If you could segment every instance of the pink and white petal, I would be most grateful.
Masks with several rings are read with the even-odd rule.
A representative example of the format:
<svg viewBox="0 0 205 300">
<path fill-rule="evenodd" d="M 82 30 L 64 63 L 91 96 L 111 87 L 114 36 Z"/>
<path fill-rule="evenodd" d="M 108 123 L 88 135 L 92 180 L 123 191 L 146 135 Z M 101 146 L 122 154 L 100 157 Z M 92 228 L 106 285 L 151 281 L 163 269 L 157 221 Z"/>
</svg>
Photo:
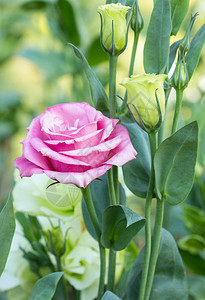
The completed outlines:
<svg viewBox="0 0 205 300">
<path fill-rule="evenodd" d="M 37 138 L 34 138 L 31 142 L 32 146 L 39 152 L 44 156 L 57 161 L 62 162 L 60 163 L 79 165 L 89 165 L 77 159 L 70 157 L 67 156 L 54 151 L 47 146 L 43 141 Z M 48 169 L 50 169 L 49 167 Z"/>
<path fill-rule="evenodd" d="M 130 140 L 129 134 L 126 128 L 127 127 L 125 127 L 121 125 L 117 125 L 115 129 L 115 133 L 116 135 L 120 135 L 122 142 L 114 149 L 110 151 L 110 153 L 111 157 L 103 164 L 110 164 L 119 166 L 119 167 L 123 165 L 129 161 L 136 158 L 137 153 L 134 148 Z"/>
<path fill-rule="evenodd" d="M 109 137 L 116 125 L 119 121 L 119 119 L 111 119 L 104 116 L 103 115 L 103 119 L 102 120 L 98 122 L 97 127 L 98 130 L 103 128 L 104 130 L 103 134 L 101 139 L 102 141 Z"/>
<path fill-rule="evenodd" d="M 39 174 L 44 173 L 44 171 L 36 165 L 29 161 L 24 157 L 20 157 L 16 159 L 14 163 L 15 168 L 19 169 L 21 178 L 22 177 L 30 177 L 34 174 Z"/>
<path fill-rule="evenodd" d="M 71 156 L 78 156 L 83 157 L 90 154 L 94 152 L 97 154 L 100 152 L 107 152 L 115 148 L 119 145 L 122 140 L 120 135 L 116 135 L 113 139 L 103 142 L 95 146 L 81 149 L 60 152 L 60 153 Z"/>
<path fill-rule="evenodd" d="M 101 176 L 108 170 L 113 166 L 111 165 L 107 165 L 109 164 L 105 165 L 95 168 L 89 170 L 81 173 L 70 172 L 66 173 L 61 172 L 49 171 L 46 170 L 44 171 L 47 176 L 53 179 L 57 180 L 62 183 L 67 184 L 69 183 L 77 185 L 77 186 L 85 188 L 90 182 L 97 178 Z"/>
<path fill-rule="evenodd" d="M 70 140 L 44 140 L 45 143 L 48 144 L 51 149 L 55 151 L 60 148 L 55 148 L 59 146 L 62 150 L 59 151 L 63 151 L 74 150 L 80 149 L 87 148 L 88 145 L 91 146 L 91 147 L 96 145 L 99 144 L 102 134 L 103 129 L 96 131 L 84 136 Z"/>
<path fill-rule="evenodd" d="M 31 143 L 31 142 L 34 138 L 38 138 L 40 139 L 44 138 L 44 136 L 41 130 L 40 123 L 40 121 L 41 115 L 37 117 L 33 119 L 33 120 L 28 128 L 28 132 L 26 137 L 24 141 L 22 142 L 23 148 L 23 153 L 24 157 L 36 165 L 44 169 L 50 169 L 50 165 L 48 160 L 45 156 L 44 158 L 43 155 L 34 149 Z"/>
</svg>

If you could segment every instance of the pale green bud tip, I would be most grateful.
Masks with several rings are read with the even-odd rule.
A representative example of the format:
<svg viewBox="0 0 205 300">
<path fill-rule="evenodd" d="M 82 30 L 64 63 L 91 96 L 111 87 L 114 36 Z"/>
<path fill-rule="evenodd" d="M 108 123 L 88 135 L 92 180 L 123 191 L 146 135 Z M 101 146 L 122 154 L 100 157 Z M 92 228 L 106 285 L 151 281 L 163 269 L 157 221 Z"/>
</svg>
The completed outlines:
<svg viewBox="0 0 205 300">
<path fill-rule="evenodd" d="M 99 6 L 98 9 L 99 14 L 100 12 L 101 18 L 101 40 L 104 50 L 111 54 L 116 54 L 126 47 L 127 33 L 127 26 L 126 15 L 128 11 L 131 8 L 128 6 L 124 6 L 120 3 L 114 4 L 113 2 L 112 4 L 108 4 Z"/>
<path fill-rule="evenodd" d="M 123 86 L 127 89 L 128 95 L 128 100 L 127 104 L 133 116 L 138 123 L 143 126 L 142 119 L 145 125 L 151 129 L 149 130 L 154 130 L 156 126 L 158 126 L 159 121 L 160 117 L 163 122 L 165 111 L 165 97 L 163 85 L 164 81 L 168 76 L 164 74 L 155 75 L 157 74 L 141 74 L 139 75 L 134 75 L 129 78 L 125 78 L 121 84 Z M 155 98 L 157 94 L 157 99 Z"/>
</svg>

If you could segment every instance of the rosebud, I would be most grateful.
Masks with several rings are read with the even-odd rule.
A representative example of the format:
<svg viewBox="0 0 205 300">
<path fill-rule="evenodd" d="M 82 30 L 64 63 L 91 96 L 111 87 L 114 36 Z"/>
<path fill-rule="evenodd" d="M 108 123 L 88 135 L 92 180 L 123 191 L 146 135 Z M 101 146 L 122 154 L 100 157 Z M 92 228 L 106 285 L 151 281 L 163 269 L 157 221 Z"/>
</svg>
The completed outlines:
<svg viewBox="0 0 205 300">
<path fill-rule="evenodd" d="M 144 129 L 149 132 L 158 130 L 161 124 L 164 119 L 165 109 L 165 97 L 163 85 L 165 78 L 168 76 L 164 74 L 154 75 L 156 74 L 141 74 L 139 75 L 135 75 L 130 78 L 126 78 L 121 84 L 123 86 L 127 89 L 128 95 L 128 99 L 127 103 L 129 109 L 137 123 Z"/>
<path fill-rule="evenodd" d="M 120 3 L 115 4 L 113 3 L 111 4 L 101 5 L 98 9 L 99 14 L 100 12 L 101 20 L 101 42 L 103 49 L 111 55 L 118 55 L 123 52 L 126 47 L 127 41 L 127 34 L 128 28 L 126 18 L 127 11 L 131 8 L 128 6 L 124 6 Z"/>
<path fill-rule="evenodd" d="M 187 86 L 189 81 L 189 77 L 186 64 L 184 57 L 183 59 L 178 59 L 178 61 L 174 72 L 171 79 L 172 85 L 175 89 L 184 90 Z"/>
<path fill-rule="evenodd" d="M 143 29 L 144 23 L 141 13 L 139 9 L 138 1 L 136 1 L 134 7 L 133 13 L 131 21 L 131 26 L 132 30 L 136 33 L 141 33 L 139 32 Z"/>
</svg>

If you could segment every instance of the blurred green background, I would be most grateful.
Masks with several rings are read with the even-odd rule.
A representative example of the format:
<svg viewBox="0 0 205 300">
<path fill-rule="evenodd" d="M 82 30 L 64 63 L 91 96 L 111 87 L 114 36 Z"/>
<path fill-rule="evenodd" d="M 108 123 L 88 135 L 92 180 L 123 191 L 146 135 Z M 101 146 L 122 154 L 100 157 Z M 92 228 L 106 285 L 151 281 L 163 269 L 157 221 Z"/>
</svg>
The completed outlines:
<svg viewBox="0 0 205 300">
<path fill-rule="evenodd" d="M 100 27 L 100 19 L 97 13 L 97 7 L 106 2 L 102 0 L 38 0 L 34 1 L 22 0 L 0 0 L 0 153 L 0 206 L 9 195 L 13 182 L 14 162 L 15 158 L 21 155 L 22 149 L 20 143 L 25 137 L 27 128 L 34 117 L 44 111 L 46 107 L 59 103 L 77 101 L 90 101 L 90 93 L 88 83 L 83 70 L 81 62 L 77 59 L 68 43 L 72 43 L 81 49 L 106 89 L 108 82 L 108 58 L 101 48 L 99 39 Z M 198 67 L 188 87 L 185 91 L 182 114 L 181 125 L 197 119 L 199 123 L 199 151 L 196 170 L 196 177 L 193 189 L 185 204 L 172 208 L 167 206 L 165 214 L 166 216 L 164 225 L 176 238 L 189 275 L 190 299 L 205 299 L 201 296 L 205 294 L 205 179 L 205 104 L 204 100 L 205 94 L 205 48 L 201 56 Z M 144 28 L 140 37 L 137 52 L 135 68 L 135 74 L 144 72 L 143 67 L 143 48 L 148 24 L 153 5 L 153 0 L 139 0 L 139 5 L 144 21 Z M 205 21 L 205 0 L 191 0 L 189 12 L 186 17 L 176 38 L 172 36 L 171 43 L 182 38 L 189 23 L 191 13 L 200 12 L 193 29 L 192 36 Z M 127 49 L 119 58 L 117 80 L 118 94 L 124 94 L 123 88 L 118 85 L 128 74 L 128 67 L 130 60 L 134 32 L 130 31 Z M 173 91 L 169 98 L 167 134 L 172 120 L 175 96 Z M 136 202 L 136 197 L 129 195 L 129 204 L 143 213 L 144 200 L 140 199 Z"/>
</svg>

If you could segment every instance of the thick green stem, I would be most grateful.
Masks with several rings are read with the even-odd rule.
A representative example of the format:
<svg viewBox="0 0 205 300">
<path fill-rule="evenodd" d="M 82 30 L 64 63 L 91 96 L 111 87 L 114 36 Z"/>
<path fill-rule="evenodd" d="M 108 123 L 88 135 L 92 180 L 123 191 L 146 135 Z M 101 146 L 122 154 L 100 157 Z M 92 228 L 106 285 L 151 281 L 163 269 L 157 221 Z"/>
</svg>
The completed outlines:
<svg viewBox="0 0 205 300">
<path fill-rule="evenodd" d="M 117 166 L 113 166 L 113 179 L 115 192 L 116 204 L 119 204 L 119 185 L 118 172 L 118 168 Z"/>
<path fill-rule="evenodd" d="M 109 60 L 109 92 L 110 110 L 110 118 L 116 118 L 116 78 L 117 62 L 117 58 L 119 57 L 112 55 L 110 55 Z"/>
<path fill-rule="evenodd" d="M 108 279 L 107 290 L 114 292 L 115 276 L 116 260 L 116 251 L 115 251 L 111 249 L 110 248 L 109 255 L 109 264 L 108 275 Z"/>
<path fill-rule="evenodd" d="M 110 201 L 111 205 L 113 205 L 117 204 L 116 200 L 115 189 L 113 177 L 113 169 L 111 169 L 113 168 L 109 169 L 107 173 L 108 181 L 108 185 L 109 191 Z"/>
<path fill-rule="evenodd" d="M 151 245 L 151 207 L 154 189 L 155 182 L 154 173 L 154 162 L 153 164 L 154 157 L 156 150 L 157 144 L 156 137 L 156 133 L 150 133 L 149 136 L 151 151 L 151 162 L 152 160 L 151 167 L 151 171 L 150 178 L 147 195 L 146 199 L 145 214 L 146 221 L 145 226 L 145 255 L 142 274 L 140 289 L 139 296 L 138 300 L 143 300 L 144 298 L 147 280 L 149 265 L 150 261 Z"/>
<path fill-rule="evenodd" d="M 176 132 L 179 118 L 182 102 L 183 96 L 183 90 L 176 89 L 176 101 L 175 110 L 173 123 L 172 128 L 172 134 Z"/>
<path fill-rule="evenodd" d="M 134 40 L 133 45 L 131 58 L 129 72 L 129 78 L 132 74 L 133 75 L 134 66 L 136 54 L 137 46 L 138 44 L 139 32 L 136 32 L 134 35 Z"/>
<path fill-rule="evenodd" d="M 96 213 L 93 203 L 89 185 L 84 189 L 82 189 L 83 196 L 92 222 L 98 241 L 100 252 L 100 277 L 98 291 L 98 298 L 96 299 L 100 300 L 102 297 L 104 293 L 104 289 L 105 273 L 105 250 L 100 241 L 101 234 L 101 230 L 99 225 Z"/>
<path fill-rule="evenodd" d="M 151 255 L 150 263 L 149 267 L 147 283 L 146 287 L 145 300 L 149 300 L 150 295 L 156 266 L 158 255 L 159 248 L 160 244 L 161 233 L 163 221 L 164 205 L 164 199 L 160 200 L 157 200 L 156 211 L 156 216 L 154 230 L 153 237 L 153 241 Z"/>
</svg>

